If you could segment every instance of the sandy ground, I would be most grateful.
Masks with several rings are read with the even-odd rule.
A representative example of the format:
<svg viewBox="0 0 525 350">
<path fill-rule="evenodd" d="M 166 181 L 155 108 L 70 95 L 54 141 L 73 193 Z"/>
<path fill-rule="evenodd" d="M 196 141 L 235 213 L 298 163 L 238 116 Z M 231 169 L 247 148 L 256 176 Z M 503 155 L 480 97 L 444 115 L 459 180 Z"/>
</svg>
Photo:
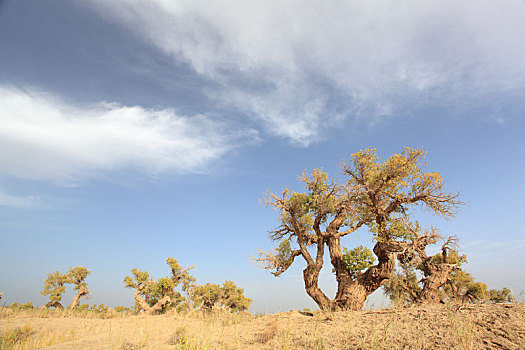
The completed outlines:
<svg viewBox="0 0 525 350">
<path fill-rule="evenodd" d="M 405 309 L 391 309 L 357 312 L 317 313 L 313 316 L 305 316 L 295 311 L 261 316 L 221 314 L 184 317 L 180 315 L 134 316 L 107 318 L 95 318 L 77 317 L 66 314 L 56 316 L 43 314 L 39 315 L 23 312 L 0 312 L 0 332 L 29 325 L 33 331 L 27 342 L 16 347 L 22 349 L 40 348 L 48 350 L 55 349 L 122 349 L 126 350 L 147 349 L 452 349 L 525 349 L 525 304 L 497 304 L 484 305 L 416 307 Z"/>
</svg>

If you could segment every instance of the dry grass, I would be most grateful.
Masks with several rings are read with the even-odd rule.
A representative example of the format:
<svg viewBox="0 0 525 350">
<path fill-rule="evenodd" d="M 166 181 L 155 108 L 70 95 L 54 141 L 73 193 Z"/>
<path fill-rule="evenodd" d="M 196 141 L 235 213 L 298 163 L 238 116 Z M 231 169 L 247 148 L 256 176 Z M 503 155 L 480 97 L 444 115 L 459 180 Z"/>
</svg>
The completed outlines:
<svg viewBox="0 0 525 350">
<path fill-rule="evenodd" d="M 145 349 L 395 349 L 471 349 L 489 348 L 520 349 L 525 345 L 525 305 L 521 304 L 471 305 L 463 307 L 443 306 L 333 313 L 315 312 L 313 316 L 304 316 L 296 311 L 262 316 L 224 314 L 195 314 L 190 317 L 182 315 L 140 316 L 88 313 L 80 314 L 63 311 L 28 310 L 22 311 L 0 309 L 1 349 L 122 349 L 126 350 Z"/>
</svg>

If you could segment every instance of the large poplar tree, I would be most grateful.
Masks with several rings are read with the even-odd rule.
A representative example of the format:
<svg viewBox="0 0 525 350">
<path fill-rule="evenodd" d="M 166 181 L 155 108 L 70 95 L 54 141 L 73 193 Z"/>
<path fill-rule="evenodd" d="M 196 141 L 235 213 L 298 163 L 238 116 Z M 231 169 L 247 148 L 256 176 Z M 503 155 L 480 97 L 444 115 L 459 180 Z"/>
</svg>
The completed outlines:
<svg viewBox="0 0 525 350">
<path fill-rule="evenodd" d="M 384 161 L 380 160 L 375 149 L 369 149 L 352 154 L 350 164 L 343 164 L 344 181 L 331 180 L 322 169 L 315 169 L 311 175 L 303 174 L 300 181 L 304 184 L 305 192 L 294 192 L 287 188 L 279 195 L 268 191 L 265 203 L 280 211 L 280 226 L 270 232 L 270 238 L 278 244 L 274 251 L 261 252 L 258 261 L 276 276 L 282 275 L 300 256 L 306 263 L 303 275 L 306 292 L 323 310 L 362 310 L 366 297 L 379 288 L 391 275 L 395 267 L 396 254 L 405 254 L 415 249 L 410 231 L 404 223 L 410 216 L 412 209 L 418 206 L 444 218 L 452 218 L 460 202 L 456 193 L 445 192 L 442 176 L 438 173 L 427 171 L 424 161 L 425 152 L 421 149 L 407 148 L 402 153 L 391 156 Z M 320 289 L 318 282 L 320 272 L 323 267 L 326 247 L 338 285 L 335 298 L 331 299 Z M 360 233 L 367 229 L 374 243 L 373 253 L 365 247 L 343 250 L 341 240 L 347 235 Z M 378 262 L 372 266 L 374 254 Z"/>
</svg>

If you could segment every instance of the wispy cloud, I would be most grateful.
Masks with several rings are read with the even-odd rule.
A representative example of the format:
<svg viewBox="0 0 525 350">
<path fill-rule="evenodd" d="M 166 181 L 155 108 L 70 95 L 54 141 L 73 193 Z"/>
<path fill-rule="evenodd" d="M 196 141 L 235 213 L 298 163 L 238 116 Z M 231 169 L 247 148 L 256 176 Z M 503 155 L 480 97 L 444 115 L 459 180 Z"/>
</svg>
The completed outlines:
<svg viewBox="0 0 525 350">
<path fill-rule="evenodd" d="M 422 107 L 435 105 L 455 109 L 495 105 L 504 101 L 522 99 L 525 86 L 525 3 L 520 0 L 467 0 L 459 2 L 451 0 L 351 1 L 346 2 L 303 0 L 276 1 L 196 0 L 90 0 L 104 15 L 119 22 L 176 60 L 189 63 L 197 73 L 215 81 L 221 88 L 209 93 L 231 107 L 239 109 L 262 123 L 270 133 L 288 138 L 304 146 L 321 135 L 324 129 L 338 124 L 343 116 L 375 124 L 384 116 L 396 113 L 410 114 Z"/>
<path fill-rule="evenodd" d="M 468 242 L 464 245 L 464 248 L 474 251 L 484 252 L 488 252 L 492 253 L 496 250 L 505 251 L 509 251 L 522 250 L 525 246 L 525 239 L 512 239 L 501 241 L 494 241 L 484 239 L 486 240 L 476 240 Z"/>
<path fill-rule="evenodd" d="M 39 198 L 32 196 L 17 196 L 9 194 L 5 192 L 0 189 L 0 206 L 16 208 L 34 208 L 41 207 L 41 202 Z"/>
<path fill-rule="evenodd" d="M 90 177 L 98 177 L 100 173 L 123 169 L 132 169 L 153 175 L 166 172 L 177 173 L 200 172 L 231 149 L 241 137 L 227 131 L 226 127 L 203 115 L 181 116 L 171 109 L 153 110 L 135 106 L 123 106 L 112 103 L 101 103 L 88 107 L 73 106 L 45 93 L 33 91 L 24 91 L 0 85 L 0 175 L 22 179 L 43 180 L 65 185 L 76 184 Z M 17 198 L 4 194 L 0 199 L 7 203 L 20 206 L 30 202 L 31 198 Z"/>
</svg>

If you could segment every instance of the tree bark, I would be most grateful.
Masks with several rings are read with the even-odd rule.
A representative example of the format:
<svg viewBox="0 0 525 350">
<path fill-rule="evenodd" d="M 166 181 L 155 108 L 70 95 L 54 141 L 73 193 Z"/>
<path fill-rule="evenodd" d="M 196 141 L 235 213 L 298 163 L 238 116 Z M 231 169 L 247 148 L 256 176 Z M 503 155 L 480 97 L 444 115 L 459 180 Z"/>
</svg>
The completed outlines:
<svg viewBox="0 0 525 350">
<path fill-rule="evenodd" d="M 309 296 L 316 302 L 320 309 L 325 310 L 337 311 L 344 310 L 362 310 L 367 297 L 381 286 L 384 280 L 388 279 L 391 275 L 395 267 L 395 254 L 403 251 L 408 245 L 408 243 L 402 242 L 396 242 L 376 243 L 373 250 L 378 259 L 378 264 L 370 267 L 360 276 L 354 280 L 344 264 L 340 241 L 340 237 L 332 237 L 327 240 L 332 264 L 335 270 L 338 286 L 335 298 L 332 300 L 325 295 L 318 286 L 318 277 L 323 263 L 313 262 L 309 263 L 303 273 L 306 291 Z"/>
<path fill-rule="evenodd" d="M 90 294 L 89 290 L 86 288 L 81 288 L 77 293 L 72 302 L 69 306 L 68 309 L 70 310 L 74 310 L 78 305 L 81 298 L 82 297 Z"/>
<path fill-rule="evenodd" d="M 170 297 L 166 295 L 155 304 L 154 306 L 150 307 L 147 313 L 151 315 L 155 314 L 163 310 L 165 306 L 171 302 L 171 298 Z"/>
<path fill-rule="evenodd" d="M 150 308 L 150 307 L 142 297 L 141 294 L 140 296 L 141 290 L 138 288 L 137 288 L 134 293 L 134 297 L 137 305 L 143 310 L 147 313 L 149 312 Z"/>
<path fill-rule="evenodd" d="M 334 301 L 335 305 L 334 309 L 339 310 L 362 310 L 367 297 L 381 286 L 384 280 L 388 279 L 391 275 L 395 267 L 395 254 L 404 250 L 407 243 L 401 242 L 389 242 L 383 243 L 379 242 L 375 245 L 373 250 L 378 259 L 378 264 L 370 267 L 361 275 L 356 280 L 352 280 L 347 271 L 342 273 L 337 277 L 338 283 L 338 290 Z"/>
<path fill-rule="evenodd" d="M 53 307 L 57 309 L 65 309 L 59 301 L 50 301 L 44 305 L 45 308 L 49 308 Z"/>
<path fill-rule="evenodd" d="M 333 310 L 333 303 L 321 290 L 318 285 L 318 281 L 320 269 L 313 265 L 308 265 L 303 271 L 303 275 L 305 286 L 306 291 L 309 296 L 315 301 L 321 310 Z"/>
<path fill-rule="evenodd" d="M 447 264 L 442 264 L 431 267 L 431 274 L 425 279 L 423 283 L 423 287 L 420 298 L 420 303 L 440 303 L 439 293 L 439 289 L 448 281 L 448 277 L 450 273 L 455 267 L 455 265 Z"/>
<path fill-rule="evenodd" d="M 331 307 L 334 310 L 361 310 L 367 297 L 366 290 L 359 283 L 358 281 L 354 281 L 346 267 L 344 261 L 339 237 L 332 237 L 328 240 L 328 244 L 331 261 L 336 273 L 336 278 L 338 286 L 335 298 Z"/>
</svg>

